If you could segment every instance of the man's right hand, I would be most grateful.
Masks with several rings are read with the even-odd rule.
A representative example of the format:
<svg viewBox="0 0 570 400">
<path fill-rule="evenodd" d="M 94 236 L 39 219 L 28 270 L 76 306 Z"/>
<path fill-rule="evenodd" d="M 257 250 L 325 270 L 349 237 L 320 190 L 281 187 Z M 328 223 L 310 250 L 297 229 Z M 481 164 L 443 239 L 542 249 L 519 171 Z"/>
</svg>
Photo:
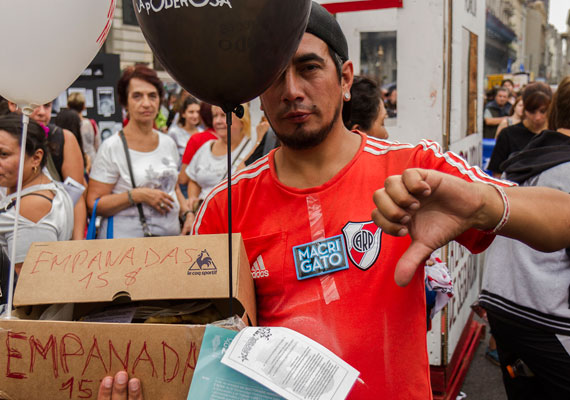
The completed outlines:
<svg viewBox="0 0 570 400">
<path fill-rule="evenodd" d="M 114 377 L 108 376 L 103 379 L 100 385 L 97 400 L 143 400 L 140 380 L 136 378 L 131 378 L 129 381 L 128 374 L 124 371 L 119 371 Z"/>
</svg>

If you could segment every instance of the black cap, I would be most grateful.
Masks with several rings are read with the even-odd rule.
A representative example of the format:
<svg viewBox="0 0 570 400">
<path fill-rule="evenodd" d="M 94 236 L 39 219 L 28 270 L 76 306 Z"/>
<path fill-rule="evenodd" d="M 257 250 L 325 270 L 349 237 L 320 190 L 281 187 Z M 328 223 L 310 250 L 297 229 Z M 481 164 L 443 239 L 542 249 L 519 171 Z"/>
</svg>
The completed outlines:
<svg viewBox="0 0 570 400">
<path fill-rule="evenodd" d="M 324 7 L 314 1 L 313 0 L 306 32 L 313 34 L 329 45 L 341 58 L 343 62 L 348 61 L 348 46 L 346 38 L 334 16 L 327 11 Z"/>
</svg>

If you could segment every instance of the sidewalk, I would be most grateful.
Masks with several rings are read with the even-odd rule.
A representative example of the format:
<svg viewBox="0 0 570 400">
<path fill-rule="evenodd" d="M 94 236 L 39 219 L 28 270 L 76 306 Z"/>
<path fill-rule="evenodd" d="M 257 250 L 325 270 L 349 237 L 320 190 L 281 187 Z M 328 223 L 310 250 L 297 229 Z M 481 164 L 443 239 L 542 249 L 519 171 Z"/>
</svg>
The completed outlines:
<svg viewBox="0 0 570 400">
<path fill-rule="evenodd" d="M 487 326 L 485 339 L 479 345 L 472 361 L 461 390 L 467 396 L 464 400 L 508 400 L 503 386 L 500 367 L 496 366 L 484 357 L 489 337 L 489 327 Z M 482 321 L 476 317 L 480 322 Z"/>
</svg>

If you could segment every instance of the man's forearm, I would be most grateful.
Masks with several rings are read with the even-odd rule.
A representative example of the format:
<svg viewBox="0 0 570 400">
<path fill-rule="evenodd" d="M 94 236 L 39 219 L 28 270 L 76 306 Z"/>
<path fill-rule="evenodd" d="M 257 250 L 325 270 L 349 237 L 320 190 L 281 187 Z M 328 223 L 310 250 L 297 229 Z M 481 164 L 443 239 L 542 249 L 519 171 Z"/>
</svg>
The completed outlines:
<svg viewBox="0 0 570 400">
<path fill-rule="evenodd" d="M 560 191 L 543 187 L 513 187 L 504 189 L 507 196 L 510 209 L 510 214 L 506 224 L 497 234 L 519 240 L 539 251 L 549 252 L 570 246 L 570 195 Z M 495 188 L 488 187 L 485 198 L 486 205 L 480 213 L 481 221 L 479 228 L 486 229 L 493 229 L 501 218 L 504 208 L 501 197 Z"/>
</svg>

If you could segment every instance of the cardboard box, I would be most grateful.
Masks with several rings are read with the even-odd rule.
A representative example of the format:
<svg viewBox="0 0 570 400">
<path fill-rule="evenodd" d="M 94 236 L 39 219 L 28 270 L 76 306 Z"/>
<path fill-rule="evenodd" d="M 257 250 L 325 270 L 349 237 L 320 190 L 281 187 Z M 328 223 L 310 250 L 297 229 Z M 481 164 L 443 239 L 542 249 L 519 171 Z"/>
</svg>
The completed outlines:
<svg viewBox="0 0 570 400">
<path fill-rule="evenodd" d="M 145 399 L 186 399 L 199 352 L 204 329 L 204 325 L 126 324 L 21 320 L 0 320 L 0 396 L 15 400 L 54 399 L 95 399 L 101 378 L 123 369 L 142 380 Z M 165 299 L 212 299 L 224 317 L 229 316 L 229 267 L 226 235 L 205 235 L 201 236 L 35 243 L 29 251 L 16 287 L 14 301 L 19 317 L 37 315 L 34 310 L 55 303 L 82 303 L 81 307 L 127 298 L 133 301 Z M 241 235 L 233 234 L 233 314 L 241 315 L 251 326 L 256 324 L 255 293 L 249 265 Z"/>
</svg>

